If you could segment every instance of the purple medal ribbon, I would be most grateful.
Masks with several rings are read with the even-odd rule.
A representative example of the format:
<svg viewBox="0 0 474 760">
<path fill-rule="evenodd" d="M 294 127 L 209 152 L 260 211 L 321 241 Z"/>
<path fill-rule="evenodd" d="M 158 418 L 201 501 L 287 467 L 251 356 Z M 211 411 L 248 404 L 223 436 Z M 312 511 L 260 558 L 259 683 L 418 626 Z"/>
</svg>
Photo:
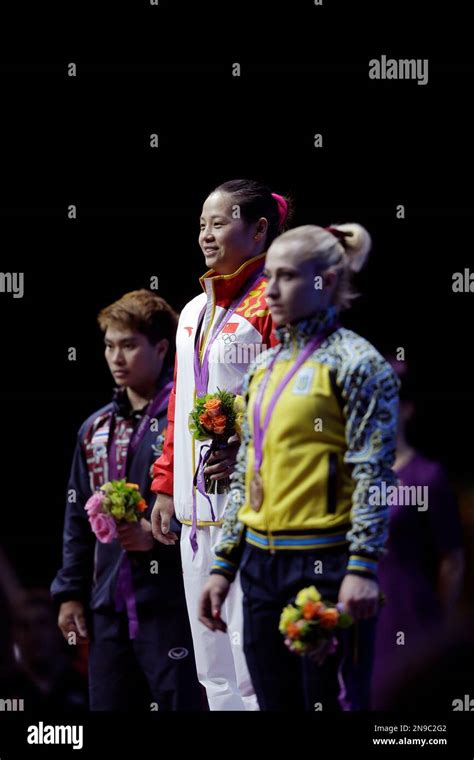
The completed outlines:
<svg viewBox="0 0 474 760">
<path fill-rule="evenodd" d="M 135 454 L 148 426 L 151 419 L 155 416 L 163 412 L 167 405 L 169 395 L 173 386 L 173 380 L 166 384 L 154 398 L 149 408 L 140 421 L 130 440 L 127 450 L 127 457 L 123 471 L 125 474 L 129 455 L 130 454 Z M 109 459 L 109 480 L 115 480 L 119 478 L 117 459 L 117 448 L 115 434 L 115 413 L 111 420 L 109 437 L 110 436 L 108 461 Z"/>
<path fill-rule="evenodd" d="M 204 396 L 208 392 L 209 376 L 209 355 L 215 341 L 242 302 L 248 295 L 262 275 L 263 265 L 245 287 L 245 292 L 239 294 L 232 303 L 221 321 L 215 325 L 209 338 L 202 360 L 200 356 L 200 335 L 206 307 L 203 307 L 199 316 L 196 331 L 194 347 L 194 373 L 196 397 Z M 214 523 L 215 517 L 211 500 L 205 491 L 203 470 L 212 452 L 211 447 L 207 445 L 201 447 L 198 465 L 193 480 L 192 494 L 193 498 L 192 524 L 190 536 L 190 540 L 193 551 L 193 560 L 198 547 L 197 540 L 197 513 L 196 490 L 207 499 L 210 507 L 211 519 Z M 203 448 L 209 448 L 204 455 Z"/>
<path fill-rule="evenodd" d="M 169 381 L 154 398 L 149 408 L 142 418 L 130 441 L 128 449 L 128 454 L 134 454 L 142 440 L 151 419 L 163 412 L 167 406 L 169 396 L 173 387 L 173 381 Z"/>
<path fill-rule="evenodd" d="M 261 412 L 264 394 L 270 378 L 272 370 L 279 356 L 283 346 L 280 347 L 271 362 L 262 381 L 259 386 L 253 410 L 254 468 L 255 475 L 259 472 L 261 467 L 263 456 L 263 443 L 264 437 L 269 425 L 272 414 L 280 396 L 287 385 L 307 359 L 321 344 L 333 330 L 331 330 L 311 339 L 298 356 L 294 364 L 279 383 L 272 397 L 269 402 L 265 415 L 263 426 L 261 423 Z"/>
<path fill-rule="evenodd" d="M 128 553 L 124 551 L 119 568 L 115 593 L 115 608 L 117 612 L 121 612 L 125 610 L 127 615 L 129 636 L 131 640 L 135 639 L 138 632 L 138 619 L 135 594 L 133 586 L 133 577 Z"/>
<path fill-rule="evenodd" d="M 193 480 L 193 515 L 192 526 L 190 536 L 190 541 L 193 551 L 193 560 L 198 548 L 197 539 L 197 514 L 196 495 L 195 488 L 205 497 L 209 504 L 211 515 L 211 520 L 215 522 L 215 515 L 210 497 L 205 490 L 205 484 L 203 471 L 209 457 L 210 457 L 212 450 L 210 445 L 206 444 L 206 445 L 201 446 L 198 465 Z M 204 449 L 208 449 L 204 455 Z"/>
<path fill-rule="evenodd" d="M 201 361 L 199 346 L 199 338 L 206 307 L 203 308 L 199 316 L 195 339 L 194 352 L 194 370 L 196 394 L 199 397 L 204 395 L 208 392 L 209 374 L 209 355 L 213 345 L 218 336 L 229 321 L 241 303 L 251 290 L 262 275 L 262 268 L 260 268 L 246 288 L 244 294 L 241 293 L 232 303 L 221 321 L 214 326 Z"/>
<path fill-rule="evenodd" d="M 115 607 L 118 612 L 126 610 L 128 621 L 129 639 L 135 639 L 138 631 L 138 619 L 132 573 L 128 552 L 123 550 L 119 568 L 115 596 Z M 130 453 L 133 455 L 139 447 L 151 419 L 163 411 L 166 407 L 169 394 L 173 386 L 173 382 L 169 381 L 154 398 L 133 434 L 130 440 L 127 450 L 127 456 L 123 470 L 125 476 L 127 465 Z M 109 480 L 115 480 L 119 478 L 117 460 L 117 449 L 115 431 L 115 415 L 111 421 L 110 432 L 111 438 L 109 452 Z"/>
</svg>

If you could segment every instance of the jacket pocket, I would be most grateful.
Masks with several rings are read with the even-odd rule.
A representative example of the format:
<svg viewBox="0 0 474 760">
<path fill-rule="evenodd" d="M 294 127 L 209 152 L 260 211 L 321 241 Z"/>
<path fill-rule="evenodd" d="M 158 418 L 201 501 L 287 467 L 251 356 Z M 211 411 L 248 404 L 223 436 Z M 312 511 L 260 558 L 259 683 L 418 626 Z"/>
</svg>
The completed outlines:
<svg viewBox="0 0 474 760">
<path fill-rule="evenodd" d="M 330 452 L 328 460 L 328 469 L 327 492 L 327 512 L 333 515 L 336 511 L 337 491 L 337 452 Z"/>
</svg>

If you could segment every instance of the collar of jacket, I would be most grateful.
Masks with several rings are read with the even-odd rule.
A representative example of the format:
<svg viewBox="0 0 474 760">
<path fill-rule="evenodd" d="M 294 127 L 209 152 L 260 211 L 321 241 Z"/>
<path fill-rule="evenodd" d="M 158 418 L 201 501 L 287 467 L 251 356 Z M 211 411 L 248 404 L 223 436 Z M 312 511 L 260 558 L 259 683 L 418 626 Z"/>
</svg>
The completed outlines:
<svg viewBox="0 0 474 760">
<path fill-rule="evenodd" d="M 113 412 L 120 417 L 127 418 L 135 416 L 140 417 L 144 414 L 150 402 L 140 409 L 134 410 L 132 408 L 125 388 L 115 388 L 113 394 Z M 169 368 L 160 374 L 157 382 L 155 396 L 159 393 L 164 386 L 173 379 L 173 370 Z"/>
<path fill-rule="evenodd" d="M 296 343 L 297 347 L 302 347 L 313 337 L 319 333 L 334 328 L 338 320 L 338 309 L 334 305 L 328 308 L 317 312 L 310 317 L 302 319 L 294 323 L 280 326 L 275 329 L 275 333 L 283 347 L 287 347 Z"/>
<path fill-rule="evenodd" d="M 266 253 L 265 252 L 244 262 L 234 273 L 226 275 L 219 275 L 213 269 L 209 270 L 199 279 L 201 286 L 208 297 L 212 297 L 217 305 L 227 308 L 243 288 L 246 282 L 250 279 L 257 273 L 259 269 L 263 269 Z"/>
</svg>

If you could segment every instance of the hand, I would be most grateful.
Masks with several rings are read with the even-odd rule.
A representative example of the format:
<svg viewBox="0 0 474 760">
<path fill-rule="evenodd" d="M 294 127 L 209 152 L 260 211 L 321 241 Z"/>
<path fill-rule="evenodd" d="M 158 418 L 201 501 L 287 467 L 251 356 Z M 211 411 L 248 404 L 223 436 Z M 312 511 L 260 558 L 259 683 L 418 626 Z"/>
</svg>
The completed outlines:
<svg viewBox="0 0 474 760">
<path fill-rule="evenodd" d="M 161 543 L 165 545 L 174 545 L 178 539 L 178 535 L 170 530 L 170 522 L 174 512 L 173 498 L 166 494 L 158 493 L 156 499 L 151 515 L 151 525 L 154 538 Z"/>
<path fill-rule="evenodd" d="M 84 607 L 82 603 L 78 601 L 69 601 L 61 604 L 58 617 L 58 625 L 64 637 L 67 639 L 69 634 L 72 632 L 84 639 L 88 640 L 88 632 L 86 626 L 84 611 Z"/>
<path fill-rule="evenodd" d="M 372 617 L 377 615 L 379 595 L 379 587 L 376 581 L 366 578 L 348 574 L 344 578 L 340 588 L 338 600 L 356 621 Z"/>
<path fill-rule="evenodd" d="M 208 628 L 213 631 L 219 630 L 226 633 L 227 626 L 220 616 L 222 606 L 228 593 L 230 585 L 230 581 L 221 575 L 213 574 L 209 578 L 202 592 L 199 602 L 199 620 Z"/>
<path fill-rule="evenodd" d="M 322 667 L 327 657 L 335 652 L 337 648 L 337 642 L 333 636 L 325 641 L 323 640 L 315 647 L 310 647 L 306 653 L 309 659 L 317 665 Z"/>
<path fill-rule="evenodd" d="M 229 438 L 225 447 L 214 452 L 209 456 L 204 472 L 206 476 L 211 476 L 210 480 L 219 480 L 230 477 L 235 468 L 235 463 L 240 444 L 240 440 L 237 434 L 235 434 Z"/>
<path fill-rule="evenodd" d="M 150 521 L 143 518 L 136 522 L 131 523 L 125 522 L 121 522 L 117 524 L 117 529 L 118 539 L 121 544 L 122 548 L 128 551 L 150 551 L 154 545 Z"/>
</svg>

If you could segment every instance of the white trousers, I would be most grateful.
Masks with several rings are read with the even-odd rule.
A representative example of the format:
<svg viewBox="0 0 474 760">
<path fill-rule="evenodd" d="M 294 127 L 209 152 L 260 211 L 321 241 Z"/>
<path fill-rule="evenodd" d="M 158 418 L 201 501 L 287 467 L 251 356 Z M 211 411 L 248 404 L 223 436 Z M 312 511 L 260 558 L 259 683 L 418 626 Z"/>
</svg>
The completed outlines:
<svg viewBox="0 0 474 760">
<path fill-rule="evenodd" d="M 226 634 L 220 631 L 212 632 L 198 620 L 198 605 L 202 590 L 209 577 L 213 556 L 213 548 L 219 541 L 221 529 L 215 526 L 208 526 L 197 529 L 198 548 L 194 559 L 190 540 L 191 526 L 182 525 L 181 538 L 181 552 L 186 599 L 192 634 L 197 670 L 199 680 L 206 690 L 210 711 L 259 710 L 258 703 L 254 693 L 243 650 L 243 624 L 242 591 L 238 574 L 232 584 L 222 610 L 221 616 L 228 626 Z"/>
</svg>

